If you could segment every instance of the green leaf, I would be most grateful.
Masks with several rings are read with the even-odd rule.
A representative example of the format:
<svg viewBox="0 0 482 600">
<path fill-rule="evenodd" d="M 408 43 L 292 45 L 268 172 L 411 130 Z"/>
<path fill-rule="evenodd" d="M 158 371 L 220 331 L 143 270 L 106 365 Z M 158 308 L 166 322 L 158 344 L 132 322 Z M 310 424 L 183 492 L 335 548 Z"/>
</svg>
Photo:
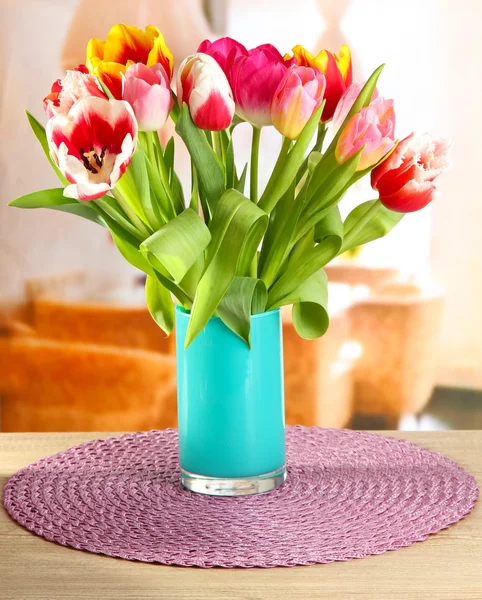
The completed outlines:
<svg viewBox="0 0 482 600">
<path fill-rule="evenodd" d="M 219 200 L 210 227 L 212 238 L 206 252 L 206 267 L 198 285 L 185 341 L 186 348 L 202 330 L 210 319 L 236 275 L 244 276 L 249 270 L 251 263 L 268 224 L 268 216 L 247 198 L 235 190 L 227 190 Z"/>
<path fill-rule="evenodd" d="M 144 237 L 132 224 L 123 210 L 119 206 L 115 200 L 109 196 L 105 196 L 92 202 L 92 206 L 102 217 L 106 223 L 109 229 L 121 237 L 128 239 L 131 243 L 137 247 Z"/>
<path fill-rule="evenodd" d="M 314 229 L 314 239 L 316 243 L 321 243 L 328 237 L 333 235 L 338 236 L 342 241 L 344 234 L 344 226 L 338 206 L 334 206 L 323 219 L 320 220 L 316 225 Z"/>
<path fill-rule="evenodd" d="M 345 241 L 340 251 L 343 252 L 383 237 L 388 234 L 395 225 L 399 223 L 405 214 L 392 211 L 380 204 L 378 209 L 360 231 L 354 236 L 348 236 L 350 231 L 379 200 L 372 200 L 363 203 L 350 212 L 344 223 Z"/>
<path fill-rule="evenodd" d="M 147 275 L 145 290 L 148 309 L 153 319 L 165 333 L 169 336 L 174 327 L 174 304 L 172 300 L 170 292 L 166 289 L 155 275 Z"/>
<path fill-rule="evenodd" d="M 341 247 L 342 242 L 339 236 L 335 235 L 331 235 L 326 237 L 322 242 L 309 250 L 295 261 L 290 261 L 286 269 L 272 287 L 269 292 L 268 299 L 267 310 L 271 310 L 272 308 L 286 303 L 285 300 L 293 292 L 313 275 L 332 260 L 338 253 Z"/>
<path fill-rule="evenodd" d="M 226 165 L 225 182 L 226 189 L 235 188 L 236 171 L 235 166 L 233 141 L 232 136 L 230 136 L 226 130 L 222 134 L 222 138 L 225 144 L 226 149 L 225 152 L 225 163 Z M 243 190 L 238 190 L 242 193 L 244 192 L 244 188 Z"/>
<path fill-rule="evenodd" d="M 322 336 L 328 330 L 329 320 L 327 309 L 328 299 L 327 275 L 321 268 L 271 307 L 270 305 L 270 310 L 285 305 L 293 304 L 292 315 L 294 328 L 300 336 L 305 339 L 315 339 Z"/>
<path fill-rule="evenodd" d="M 96 77 L 97 81 L 100 85 L 103 91 L 109 99 L 114 99 L 114 97 L 112 93 L 105 83 L 102 81 L 100 77 Z"/>
<path fill-rule="evenodd" d="M 326 273 L 321 269 L 304 282 L 300 286 L 292 295 L 291 299 L 293 303 L 292 314 L 293 324 L 297 332 L 302 338 L 310 340 L 318 338 L 325 334 L 329 325 L 329 318 L 327 309 L 328 301 L 328 283 Z"/>
<path fill-rule="evenodd" d="M 246 163 L 244 167 L 240 177 L 238 178 L 237 176 L 236 169 L 234 169 L 234 181 L 233 188 L 239 192 L 243 194 L 244 194 L 246 182 L 247 175 L 248 163 Z"/>
<path fill-rule="evenodd" d="M 162 147 L 160 143 L 159 136 L 155 135 L 156 146 L 158 149 L 158 154 L 160 158 L 160 168 L 164 163 L 168 176 L 168 180 L 171 191 L 172 203 L 176 215 L 181 213 L 185 208 L 184 196 L 181 183 L 174 169 L 175 159 L 175 148 L 174 137 L 171 137 L 167 144 L 162 156 Z"/>
<path fill-rule="evenodd" d="M 251 315 L 264 312 L 267 300 L 267 290 L 264 282 L 259 279 L 248 277 L 242 277 L 236 276 L 231 283 L 226 293 L 219 304 L 217 310 L 220 317 L 226 325 L 250 346 L 250 333 Z"/>
<path fill-rule="evenodd" d="M 295 178 L 299 169 L 303 162 L 306 151 L 318 126 L 325 102 L 320 106 L 315 112 L 305 126 L 297 141 L 285 157 L 281 156 L 276 165 L 265 189 L 259 201 L 259 207 L 264 211 L 269 213 L 280 199 L 286 192 Z"/>
<path fill-rule="evenodd" d="M 264 239 L 260 257 L 260 266 L 261 277 L 268 288 L 272 285 L 291 248 L 291 243 L 295 228 L 298 221 L 302 206 L 301 198 L 295 198 L 295 183 L 294 181 L 288 190 L 275 207 L 270 216 L 270 221 L 267 232 Z"/>
<path fill-rule="evenodd" d="M 137 246 L 133 244 L 127 239 L 118 235 L 111 230 L 111 234 L 113 241 L 120 253 L 124 258 L 128 262 L 135 267 L 148 275 L 154 275 L 154 270 L 150 264 L 142 254 Z"/>
<path fill-rule="evenodd" d="M 62 174 L 52 159 L 50 152 L 46 135 L 45 129 L 40 123 L 29 111 L 25 111 L 27 118 L 32 129 L 35 135 L 40 143 L 45 154 L 49 162 L 56 174 L 59 179 L 64 186 L 70 185 L 70 183 Z"/>
<path fill-rule="evenodd" d="M 104 221 L 88 203 L 79 201 L 63 196 L 64 188 L 55 188 L 31 193 L 18 198 L 10 202 L 8 206 L 31 209 L 40 208 L 48 208 L 76 215 L 96 223 L 106 228 L 106 224 Z"/>
<path fill-rule="evenodd" d="M 215 210 L 216 205 L 224 192 L 224 174 L 222 165 L 218 157 L 209 144 L 203 131 L 197 128 L 194 124 L 190 115 L 188 106 L 184 103 L 181 110 L 180 116 L 176 125 L 176 130 L 186 145 L 197 170 L 200 193 L 206 200 L 209 211 L 208 217 L 211 218 Z"/>
<path fill-rule="evenodd" d="M 140 245 L 140 250 L 149 263 L 162 275 L 176 284 L 179 284 L 201 255 L 210 241 L 211 235 L 207 227 L 196 212 L 189 208 L 162 227 Z"/>
<path fill-rule="evenodd" d="M 162 217 L 162 220 L 159 219 L 153 206 L 151 199 L 150 181 L 157 181 L 158 177 L 156 173 L 148 172 L 147 162 L 150 166 L 150 160 L 145 156 L 144 152 L 139 144 L 132 158 L 130 168 L 133 174 L 136 188 L 141 207 L 148 224 L 153 230 L 157 230 L 168 219 L 163 210 L 163 207 L 160 201 L 157 208 Z M 154 189 L 154 196 L 157 197 Z"/>
<path fill-rule="evenodd" d="M 352 178 L 356 171 L 363 149 L 360 149 L 356 154 L 346 161 L 332 170 L 324 180 L 315 193 L 314 191 L 303 209 L 302 215 L 298 223 L 296 231 L 295 241 L 299 239 L 317 223 L 321 219 L 340 201 L 349 185 Z M 312 176 L 314 179 L 322 165 L 323 161 L 318 164 Z M 308 184 L 308 191 L 310 188 L 310 184 Z"/>
<path fill-rule="evenodd" d="M 164 161 L 168 172 L 172 171 L 174 167 L 175 147 L 174 141 L 174 137 L 171 137 L 165 147 L 164 152 Z"/>
</svg>

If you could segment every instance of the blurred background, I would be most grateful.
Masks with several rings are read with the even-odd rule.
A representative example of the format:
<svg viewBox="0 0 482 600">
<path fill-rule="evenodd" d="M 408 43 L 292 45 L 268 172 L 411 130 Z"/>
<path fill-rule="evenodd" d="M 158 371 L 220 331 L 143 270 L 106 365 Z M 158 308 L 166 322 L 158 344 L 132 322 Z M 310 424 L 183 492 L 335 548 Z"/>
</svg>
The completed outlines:
<svg viewBox="0 0 482 600">
<path fill-rule="evenodd" d="M 63 70 L 84 62 L 86 42 L 92 37 L 104 39 L 111 26 L 119 21 L 142 27 L 152 23 L 161 29 L 178 65 L 203 39 L 230 35 L 250 47 L 270 41 L 284 53 L 300 42 L 316 54 L 322 47 L 336 53 L 343 42 L 352 50 L 355 80 L 364 80 L 382 61 L 387 64 L 378 87 L 383 96 L 395 98 L 398 138 L 414 130 L 429 131 L 452 140 L 453 168 L 439 179 L 440 196 L 426 210 L 407 216 L 389 237 L 341 257 L 328 267 L 331 327 L 322 340 L 306 341 L 296 337 L 288 312 L 284 315 L 286 423 L 373 429 L 482 429 L 482 235 L 482 179 L 479 174 L 481 133 L 479 75 L 482 71 L 482 4 L 477 0 L 406 0 L 403 4 L 378 0 L 304 0 L 301 4 L 286 0 L 137 0 L 0 0 L 0 431 L 131 430 L 176 426 L 175 342 L 156 327 L 145 307 L 142 276 L 122 259 L 105 231 L 94 224 L 59 212 L 25 211 L 6 207 L 9 200 L 40 188 L 56 187 L 56 181 L 24 117 L 24 107 L 43 121 L 42 100 Z M 270 170 L 279 145 L 276 133 L 263 129 L 260 173 Z M 345 214 L 353 203 L 373 198 L 368 184 L 362 181 L 342 204 Z M 235 142 L 241 163 L 249 151 L 250 132 L 238 127 Z M 189 181 L 189 163 L 181 150 L 176 157 L 178 170 Z"/>
</svg>

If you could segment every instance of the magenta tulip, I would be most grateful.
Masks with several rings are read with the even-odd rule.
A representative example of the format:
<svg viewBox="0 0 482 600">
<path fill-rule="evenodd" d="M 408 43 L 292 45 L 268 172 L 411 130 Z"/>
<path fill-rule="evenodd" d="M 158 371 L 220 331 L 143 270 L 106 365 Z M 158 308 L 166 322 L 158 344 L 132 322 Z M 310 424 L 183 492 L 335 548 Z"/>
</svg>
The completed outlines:
<svg viewBox="0 0 482 600">
<path fill-rule="evenodd" d="M 248 52 L 244 45 L 229 37 L 225 37 L 214 41 L 204 40 L 199 46 L 197 52 L 206 54 L 214 58 L 221 67 L 229 79 L 228 70 L 228 58 L 231 65 L 238 56 L 244 55 L 248 55 Z"/>
<path fill-rule="evenodd" d="M 64 196 L 84 201 L 96 199 L 102 196 L 115 186 L 129 164 L 135 149 L 138 131 L 137 123 L 131 105 L 124 101 L 111 100 L 90 96 L 79 100 L 72 106 L 67 115 L 60 114 L 51 118 L 46 125 L 46 133 L 52 157 L 62 173 L 71 184 L 64 189 Z"/>
<path fill-rule="evenodd" d="M 231 89 L 225 74 L 215 59 L 205 53 L 198 53 L 185 58 L 179 69 L 177 79 L 177 90 L 178 100 L 180 104 L 184 102 L 188 105 L 192 119 L 196 126 L 204 130 L 217 131 L 225 129 L 231 124 L 235 108 Z"/>
<path fill-rule="evenodd" d="M 271 107 L 275 93 L 287 70 L 287 66 L 281 54 L 272 45 L 266 44 L 249 51 L 248 56 L 242 55 L 237 57 L 230 67 L 230 80 L 236 106 L 236 112 L 247 121 L 258 127 L 272 124 Z"/>
<path fill-rule="evenodd" d="M 382 163 L 372 171 L 371 176 L 372 187 L 378 191 L 380 200 L 384 206 L 394 211 L 405 213 L 417 211 L 431 202 L 435 195 L 436 188 L 433 182 L 450 164 L 448 156 L 449 144 L 445 139 L 434 139 L 428 134 L 416 136 L 412 133 L 400 142 L 392 154 Z"/>
<path fill-rule="evenodd" d="M 128 67 L 122 81 L 122 99 L 131 104 L 139 126 L 139 131 L 156 131 L 163 127 L 169 115 L 173 102 L 169 79 L 161 63 L 148 67 L 141 62 Z"/>
<path fill-rule="evenodd" d="M 335 151 L 335 157 L 340 164 L 350 158 L 363 148 L 357 168 L 360 172 L 374 165 L 382 159 L 394 146 L 395 120 L 395 115 L 393 107 L 393 100 L 386 100 L 382 97 L 377 97 L 369 106 L 364 108 L 350 119 L 340 135 Z"/>
<path fill-rule="evenodd" d="M 273 124 L 280 133 L 286 137 L 293 140 L 298 138 L 307 122 L 322 103 L 326 84 L 325 78 L 318 69 L 293 65 L 288 69 L 275 92 L 271 108 L 271 115 Z"/>
</svg>

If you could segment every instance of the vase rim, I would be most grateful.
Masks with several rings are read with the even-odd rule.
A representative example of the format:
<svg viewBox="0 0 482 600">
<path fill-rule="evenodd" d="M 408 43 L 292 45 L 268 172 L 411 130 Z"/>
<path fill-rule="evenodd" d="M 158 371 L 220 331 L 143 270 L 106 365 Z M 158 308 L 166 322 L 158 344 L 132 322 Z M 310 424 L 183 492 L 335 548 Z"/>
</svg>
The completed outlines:
<svg viewBox="0 0 482 600">
<path fill-rule="evenodd" d="M 275 308 L 265 312 L 251 315 L 251 319 L 259 319 L 269 316 L 267 315 L 275 314 L 280 312 L 281 308 Z M 175 309 L 177 313 L 181 315 L 190 316 L 191 311 L 185 308 L 178 304 L 176 304 Z M 213 315 L 210 319 L 217 318 L 215 319 L 221 318 L 217 315 Z"/>
</svg>

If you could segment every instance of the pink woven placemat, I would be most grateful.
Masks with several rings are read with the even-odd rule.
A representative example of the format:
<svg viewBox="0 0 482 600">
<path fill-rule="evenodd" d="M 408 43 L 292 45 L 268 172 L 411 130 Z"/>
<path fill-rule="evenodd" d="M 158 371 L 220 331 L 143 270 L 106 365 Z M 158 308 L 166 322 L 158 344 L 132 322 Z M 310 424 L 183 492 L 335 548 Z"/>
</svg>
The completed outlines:
<svg viewBox="0 0 482 600">
<path fill-rule="evenodd" d="M 115 557 L 174 565 L 209 567 L 267 567 L 315 564 L 363 557 L 410 545 L 458 521 L 473 509 L 479 493 L 473 477 L 453 461 L 409 442 L 356 431 L 297 427 L 287 427 L 288 480 L 281 488 L 267 494 L 236 498 L 209 497 L 184 490 L 179 482 L 176 430 L 154 431 L 94 441 L 43 459 L 21 470 L 8 481 L 5 490 L 5 508 L 15 520 L 38 535 L 63 545 Z"/>
</svg>

